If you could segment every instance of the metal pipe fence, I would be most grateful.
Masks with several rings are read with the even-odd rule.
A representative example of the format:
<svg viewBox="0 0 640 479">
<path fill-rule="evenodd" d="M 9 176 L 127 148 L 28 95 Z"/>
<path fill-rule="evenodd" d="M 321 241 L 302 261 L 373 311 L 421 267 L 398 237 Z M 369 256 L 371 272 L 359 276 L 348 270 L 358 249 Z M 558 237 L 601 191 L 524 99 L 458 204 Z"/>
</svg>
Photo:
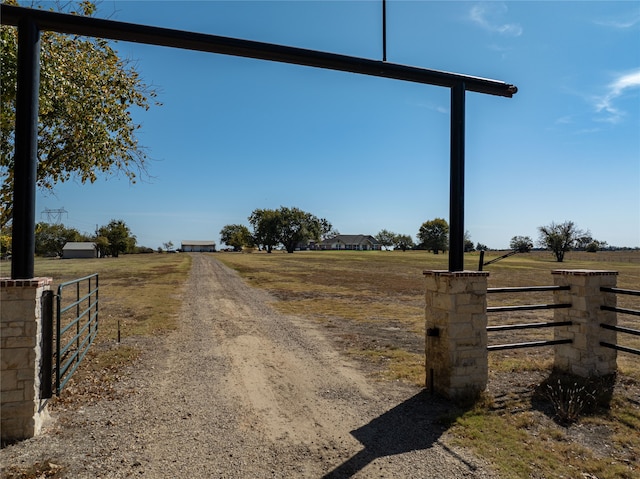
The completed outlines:
<svg viewBox="0 0 640 479">
<path fill-rule="evenodd" d="M 517 305 L 490 307 L 486 308 L 487 313 L 499 313 L 515 311 L 525 311 L 570 308 L 572 304 L 560 303 L 553 303 L 549 304 L 539 304 Z M 572 321 L 563 321 L 561 322 L 543 322 L 490 326 L 486 327 L 487 332 L 501 332 L 514 330 L 533 329 L 540 329 L 571 325 Z M 571 339 L 563 339 L 559 340 L 545 340 L 493 345 L 486 346 L 488 351 L 497 351 L 501 350 L 529 348 L 571 343 Z M 550 291 L 569 290 L 570 286 L 532 286 L 524 287 L 488 288 L 487 294 L 543 292 Z"/>
<path fill-rule="evenodd" d="M 616 326 L 601 323 L 600 327 L 604 329 L 616 331 L 616 332 L 636 336 L 640 336 L 640 330 L 616 325 Z M 613 344 L 605 341 L 601 341 L 600 346 L 636 355 L 640 355 L 640 349 L 630 347 L 617 344 Z M 602 305 L 600 308 L 601 310 L 614 312 L 634 316 L 640 316 L 640 310 Z M 636 296 L 640 296 L 640 291 L 617 288 L 600 287 L 600 291 L 623 295 Z"/>
</svg>

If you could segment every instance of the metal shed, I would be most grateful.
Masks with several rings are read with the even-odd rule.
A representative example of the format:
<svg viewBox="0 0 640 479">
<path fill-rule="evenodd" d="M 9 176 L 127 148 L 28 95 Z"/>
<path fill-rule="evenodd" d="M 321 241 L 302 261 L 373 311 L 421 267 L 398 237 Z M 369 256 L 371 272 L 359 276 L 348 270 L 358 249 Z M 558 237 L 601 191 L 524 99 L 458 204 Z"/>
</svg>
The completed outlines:
<svg viewBox="0 0 640 479">
<path fill-rule="evenodd" d="M 98 258 L 98 251 L 95 243 L 91 242 L 67 242 L 63 248 L 63 259 L 80 258 Z"/>
<path fill-rule="evenodd" d="M 216 245 L 215 241 L 211 240 L 200 241 L 196 240 L 184 240 L 181 244 L 181 250 L 184 252 L 216 252 Z"/>
</svg>

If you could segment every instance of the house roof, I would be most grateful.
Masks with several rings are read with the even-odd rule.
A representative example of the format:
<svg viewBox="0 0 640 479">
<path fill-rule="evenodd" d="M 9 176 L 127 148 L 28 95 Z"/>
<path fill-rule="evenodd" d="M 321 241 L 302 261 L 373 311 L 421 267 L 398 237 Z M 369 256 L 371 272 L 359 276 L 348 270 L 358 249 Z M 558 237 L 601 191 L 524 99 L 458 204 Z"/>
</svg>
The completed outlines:
<svg viewBox="0 0 640 479">
<path fill-rule="evenodd" d="M 199 240 L 184 240 L 180 243 L 183 245 L 204 246 L 209 246 L 214 245 L 216 244 L 214 240 L 203 240 L 205 241 Z"/>
<path fill-rule="evenodd" d="M 331 238 L 326 239 L 321 242 L 323 244 L 332 244 L 338 242 L 346 244 L 361 244 L 365 242 L 368 242 L 374 245 L 380 244 L 373 236 L 360 234 L 356 235 L 345 235 L 341 234 L 335 236 Z"/>
<path fill-rule="evenodd" d="M 63 247 L 63 251 L 66 250 L 95 250 L 96 248 L 96 244 L 92 242 L 67 242 Z"/>
</svg>

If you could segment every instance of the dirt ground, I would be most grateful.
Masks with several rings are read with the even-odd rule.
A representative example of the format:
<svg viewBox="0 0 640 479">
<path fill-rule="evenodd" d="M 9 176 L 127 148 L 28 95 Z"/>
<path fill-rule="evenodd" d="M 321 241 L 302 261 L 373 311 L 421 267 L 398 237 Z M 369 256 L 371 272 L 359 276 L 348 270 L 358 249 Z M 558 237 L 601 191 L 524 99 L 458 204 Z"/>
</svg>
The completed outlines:
<svg viewBox="0 0 640 479">
<path fill-rule="evenodd" d="M 376 382 L 357 364 L 341 355 L 335 345 L 315 323 L 277 313 L 268 305 L 274 299 L 263 291 L 250 288 L 232 271 L 208 255 L 194 255 L 178 330 L 161 338 L 136 340 L 146 351 L 137 363 L 121 373 L 118 381 L 107 386 L 110 394 L 97 394 L 93 400 L 61 401 L 52 407 L 52 419 L 41 436 L 9 446 L 0 451 L 2 477 L 124 478 L 129 477 L 158 478 L 176 477 L 205 478 L 348 478 L 497 478 L 487 462 L 449 444 L 443 419 L 451 406 L 422 390 L 399 383 Z"/>
</svg>

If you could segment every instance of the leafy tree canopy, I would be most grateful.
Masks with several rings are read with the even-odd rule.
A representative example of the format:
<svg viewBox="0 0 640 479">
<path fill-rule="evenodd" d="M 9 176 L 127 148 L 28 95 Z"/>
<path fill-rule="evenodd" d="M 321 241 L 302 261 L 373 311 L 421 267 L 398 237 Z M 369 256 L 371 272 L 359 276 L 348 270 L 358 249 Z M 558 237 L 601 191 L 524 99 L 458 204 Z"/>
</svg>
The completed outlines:
<svg viewBox="0 0 640 479">
<path fill-rule="evenodd" d="M 325 219 L 321 219 L 298 208 L 281 207 L 277 210 L 265 209 L 255 209 L 250 216 L 249 221 L 253 228 L 253 239 L 257 245 L 262 245 L 269 254 L 276 245 L 283 244 L 288 253 L 293 253 L 298 246 L 312 240 L 318 240 L 324 235 L 329 235 L 334 231 L 330 223 Z"/>
<path fill-rule="evenodd" d="M 395 234 L 393 241 L 393 245 L 395 249 L 401 249 L 403 252 L 413 247 L 414 246 L 414 242 L 411 236 L 402 234 Z"/>
<path fill-rule="evenodd" d="M 4 257 L 11 253 L 12 234 L 11 225 L 6 225 L 0 228 L 0 257 Z"/>
<path fill-rule="evenodd" d="M 310 240 L 319 240 L 322 229 L 322 220 L 311 214 L 296 208 L 281 207 L 277 211 L 280 217 L 280 233 L 279 240 L 285 247 L 288 253 L 293 253 L 297 246 Z"/>
<path fill-rule="evenodd" d="M 538 227 L 539 235 L 538 244 L 543 247 L 549 250 L 555 255 L 557 262 L 563 262 L 565 253 L 573 249 L 577 243 L 578 239 L 585 236 L 590 236 L 589 232 L 578 229 L 572 221 L 566 221 L 559 224 L 552 222 L 550 225 Z"/>
<path fill-rule="evenodd" d="M 35 236 L 35 251 L 36 255 L 45 256 L 51 255 L 62 256 L 64 245 L 68 242 L 72 242 L 79 241 L 83 239 L 78 231 L 73 228 L 68 228 L 61 224 L 52 224 L 41 222 L 36 225 Z"/>
<path fill-rule="evenodd" d="M 220 238 L 222 242 L 234 248 L 234 251 L 241 251 L 243 247 L 253 246 L 253 238 L 249 230 L 245 225 L 233 224 L 231 225 L 227 225 L 222 228 L 220 232 Z"/>
<path fill-rule="evenodd" d="M 41 36 L 41 62 L 39 107 L 37 184 L 40 189 L 51 190 L 56 183 L 76 179 L 82 182 L 94 182 L 100 173 L 109 174 L 123 173 L 133 183 L 139 173 L 145 173 L 147 157 L 136 136 L 140 125 L 133 122 L 130 111 L 134 108 L 149 109 L 151 99 L 156 97 L 156 91 L 145 84 L 130 61 L 121 59 L 107 40 L 61 34 L 52 32 L 43 32 Z M 17 28 L 2 25 L 0 35 L 0 225 L 6 224 L 12 216 L 17 66 Z M 65 12 L 89 16 L 95 12 L 95 3 L 87 0 L 77 3 L 69 3 L 59 9 Z M 2 0 L 6 4 L 18 5 L 17 0 Z"/>
<path fill-rule="evenodd" d="M 530 237 L 526 236 L 513 236 L 510 241 L 510 248 L 515 251 L 519 253 L 525 253 L 530 252 L 533 247 L 533 241 Z"/>
<path fill-rule="evenodd" d="M 394 245 L 395 239 L 397 235 L 389 230 L 383 229 L 375 236 L 376 239 L 381 246 L 387 249 Z"/>
<path fill-rule="evenodd" d="M 108 253 L 114 257 L 118 257 L 120 253 L 134 252 L 136 244 L 136 237 L 132 235 L 130 229 L 123 220 L 118 220 L 112 219 L 108 225 L 100 227 L 98 231 L 98 237 L 104 237 L 108 241 L 108 245 L 107 249 Z"/>
<path fill-rule="evenodd" d="M 331 223 L 327 220 L 321 217 L 320 222 L 321 230 L 321 234 L 320 239 L 324 240 L 327 239 L 332 238 L 340 234 L 338 230 L 333 227 Z"/>
<path fill-rule="evenodd" d="M 471 252 L 475 250 L 474 245 L 471 239 L 470 240 L 470 235 L 469 231 L 465 231 L 464 235 L 463 244 L 464 252 Z"/>
<path fill-rule="evenodd" d="M 279 243 L 280 217 L 276 210 L 266 209 L 256 209 L 251 214 L 248 219 L 253 228 L 253 237 L 256 244 L 263 247 L 270 254 L 272 250 Z"/>
<path fill-rule="evenodd" d="M 436 218 L 422 224 L 417 235 L 420 245 L 424 249 L 431 250 L 434 254 L 438 254 L 439 250 L 445 252 L 448 248 L 449 227 L 447 221 L 441 218 Z"/>
</svg>

